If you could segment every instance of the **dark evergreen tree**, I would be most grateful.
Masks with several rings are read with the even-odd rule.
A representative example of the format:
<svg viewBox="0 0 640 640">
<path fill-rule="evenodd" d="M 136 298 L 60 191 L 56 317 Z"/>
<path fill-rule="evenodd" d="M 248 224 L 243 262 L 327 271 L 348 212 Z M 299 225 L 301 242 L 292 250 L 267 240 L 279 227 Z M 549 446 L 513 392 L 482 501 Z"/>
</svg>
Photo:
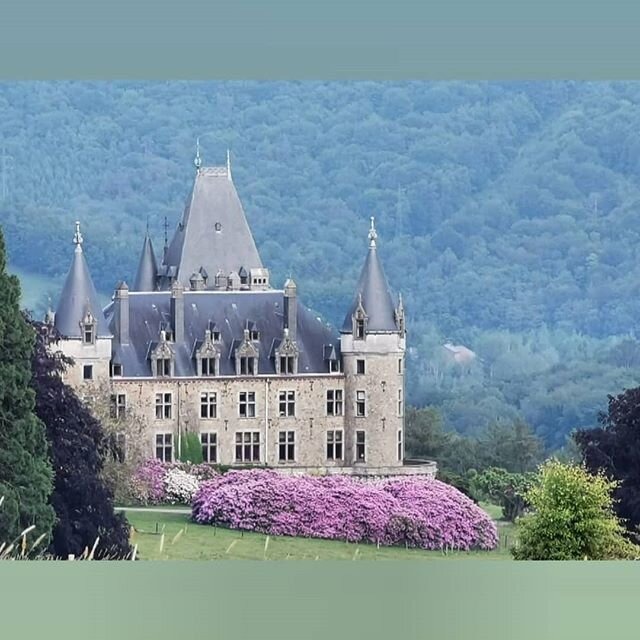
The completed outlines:
<svg viewBox="0 0 640 640">
<path fill-rule="evenodd" d="M 582 454 L 587 469 L 593 473 L 602 471 L 610 478 L 616 480 L 619 484 L 614 493 L 616 511 L 631 534 L 637 535 L 640 522 L 640 388 L 634 388 L 616 396 L 609 396 L 608 412 L 600 417 L 601 426 L 593 429 L 578 431 L 574 434 L 574 438 Z"/>
<path fill-rule="evenodd" d="M 46 426 L 46 432 L 55 473 L 54 490 L 50 500 L 58 517 L 49 551 L 57 556 L 66 557 L 70 554 L 81 555 L 87 547 L 90 551 L 99 538 L 94 554 L 94 559 L 123 558 L 130 552 L 128 523 L 123 514 L 114 512 L 113 494 L 101 476 L 104 456 L 112 453 L 101 425 L 72 389 L 62 381 L 61 375 L 69 361 L 61 353 L 47 347 L 55 343 L 55 330 L 44 324 L 34 322 L 37 338 L 33 361 L 33 385 L 36 392 L 36 412 Z"/>
<path fill-rule="evenodd" d="M 27 527 L 35 525 L 35 534 L 50 534 L 55 518 L 54 512 L 48 502 L 52 487 L 52 470 L 48 459 L 44 425 L 38 419 L 35 413 L 35 396 L 30 386 L 34 333 L 19 310 L 20 286 L 16 277 L 7 274 L 4 236 L 0 230 L 0 496 L 5 498 L 0 510 L 0 542 L 9 543 Z"/>
</svg>

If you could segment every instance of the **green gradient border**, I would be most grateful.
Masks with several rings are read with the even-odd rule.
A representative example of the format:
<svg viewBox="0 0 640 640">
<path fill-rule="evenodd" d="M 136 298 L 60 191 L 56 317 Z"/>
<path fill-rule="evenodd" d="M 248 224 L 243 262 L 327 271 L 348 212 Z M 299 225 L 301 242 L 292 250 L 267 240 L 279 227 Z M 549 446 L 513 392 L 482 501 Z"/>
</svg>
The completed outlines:
<svg viewBox="0 0 640 640">
<path fill-rule="evenodd" d="M 186 563 L 4 563 L 0 570 L 3 589 L 0 629 L 4 638 L 85 638 L 90 640 L 196 638 L 306 640 L 341 638 L 403 640 L 449 640 L 468 639 L 517 640 L 618 639 L 624 630 L 637 628 L 636 614 L 640 591 L 637 563 L 519 563 L 453 560 L 418 565 L 402 562 L 257 562 L 229 561 Z"/>
<path fill-rule="evenodd" d="M 640 43 L 638 36 L 640 5 L 629 0 L 439 0 L 189 0 L 22 0 L 0 3 L 0 77 L 24 79 L 88 78 L 153 79 L 181 78 L 258 79 L 338 79 L 463 78 L 522 79 L 529 78 L 626 79 L 639 77 Z"/>
<path fill-rule="evenodd" d="M 75 0 L 24 0 L 0 5 L 0 77 L 8 79 L 59 78 L 382 79 L 522 79 L 529 78 L 628 79 L 640 77 L 640 5 L 616 0 L 605 3 L 503 0 L 393 1 L 277 1 L 253 0 L 151 2 Z M 550 640 L 618 638 L 637 628 L 636 603 L 640 601 L 640 566 L 636 563 L 530 563 L 448 560 L 428 562 L 222 562 L 180 563 L 0 563 L 0 634 L 2 638 L 121 640 L 131 638 L 159 640 L 181 638 L 337 639 Z"/>
</svg>

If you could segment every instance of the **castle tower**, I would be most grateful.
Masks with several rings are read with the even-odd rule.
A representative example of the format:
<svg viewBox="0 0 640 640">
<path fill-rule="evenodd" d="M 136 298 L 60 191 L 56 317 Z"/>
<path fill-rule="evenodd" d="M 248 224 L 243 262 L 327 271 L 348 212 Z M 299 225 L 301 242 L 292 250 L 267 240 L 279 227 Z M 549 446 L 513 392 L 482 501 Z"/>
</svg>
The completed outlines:
<svg viewBox="0 0 640 640">
<path fill-rule="evenodd" d="M 369 235 L 369 250 L 360 277 L 353 302 L 343 324 L 340 340 L 345 380 L 345 428 L 346 462 L 367 467 L 396 467 L 402 465 L 404 454 L 404 369 L 405 347 L 404 312 L 402 302 L 395 308 L 377 251 L 377 235 L 372 217 Z"/>
<path fill-rule="evenodd" d="M 112 338 L 83 252 L 83 238 L 80 231 L 80 223 L 76 222 L 75 234 L 73 240 L 75 247 L 73 259 L 61 294 L 54 318 L 54 325 L 62 337 L 59 347 L 64 354 L 74 359 L 75 363 L 65 374 L 65 379 L 74 386 L 101 380 L 108 380 Z"/>
</svg>

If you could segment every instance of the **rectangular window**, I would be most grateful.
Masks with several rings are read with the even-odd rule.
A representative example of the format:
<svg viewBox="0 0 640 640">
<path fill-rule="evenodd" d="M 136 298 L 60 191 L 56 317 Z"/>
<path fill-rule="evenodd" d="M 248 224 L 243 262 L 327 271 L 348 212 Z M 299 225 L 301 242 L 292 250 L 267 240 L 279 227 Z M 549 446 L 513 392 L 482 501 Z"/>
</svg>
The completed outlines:
<svg viewBox="0 0 640 640">
<path fill-rule="evenodd" d="M 327 460 L 343 460 L 343 430 L 331 430 L 327 432 Z"/>
<path fill-rule="evenodd" d="M 240 375 L 256 375 L 255 366 L 255 359 L 252 357 L 240 357 Z"/>
<path fill-rule="evenodd" d="M 253 341 L 259 341 L 259 332 L 256 330 L 251 330 L 250 333 L 250 340 Z"/>
<path fill-rule="evenodd" d="M 356 322 L 356 338 L 359 339 L 364 339 L 365 335 L 365 324 L 363 319 L 357 319 Z"/>
<path fill-rule="evenodd" d="M 201 361 L 201 366 L 202 374 L 200 375 L 207 377 L 211 377 L 216 375 L 216 358 L 203 358 Z"/>
<path fill-rule="evenodd" d="M 172 419 L 172 393 L 168 392 L 164 393 L 156 393 L 155 403 L 156 415 L 156 419 Z"/>
<path fill-rule="evenodd" d="M 295 360 L 294 356 L 280 356 L 280 374 L 295 374 Z"/>
<path fill-rule="evenodd" d="M 291 462 L 295 460 L 295 431 L 279 431 L 279 462 Z"/>
<path fill-rule="evenodd" d="M 108 439 L 108 444 L 110 453 L 113 460 L 122 464 L 125 460 L 126 446 L 126 438 L 124 433 L 112 433 Z"/>
<path fill-rule="evenodd" d="M 402 417 L 403 415 L 403 393 L 402 389 L 398 389 L 397 413 L 398 417 Z"/>
<path fill-rule="evenodd" d="M 171 377 L 171 358 L 160 358 L 156 360 L 157 374 L 158 377 Z"/>
<path fill-rule="evenodd" d="M 165 462 L 172 462 L 172 433 L 161 433 L 155 435 L 156 454 L 156 458 Z"/>
<path fill-rule="evenodd" d="M 200 416 L 204 419 L 212 419 L 217 418 L 217 396 L 216 392 L 202 392 L 200 402 Z"/>
<path fill-rule="evenodd" d="M 84 365 L 83 368 L 83 379 L 86 380 L 92 380 L 93 378 L 93 365 Z"/>
<path fill-rule="evenodd" d="M 254 418 L 256 415 L 256 409 L 255 392 L 239 392 L 239 416 L 243 418 Z"/>
<path fill-rule="evenodd" d="M 290 417 L 295 416 L 295 391 L 280 391 L 279 396 L 279 417 Z"/>
<path fill-rule="evenodd" d="M 356 433 L 356 462 L 364 462 L 366 459 L 366 433 L 362 430 L 358 430 Z"/>
<path fill-rule="evenodd" d="M 403 459 L 403 434 L 402 430 L 398 430 L 397 449 L 398 461 L 402 461 Z"/>
<path fill-rule="evenodd" d="M 110 399 L 110 414 L 111 418 L 115 419 L 119 419 L 124 417 L 126 413 L 126 394 L 111 394 Z"/>
<path fill-rule="evenodd" d="M 328 416 L 343 416 L 343 391 L 340 389 L 331 389 L 327 390 L 326 403 Z"/>
<path fill-rule="evenodd" d="M 335 373 L 340 371 L 340 364 L 339 360 L 329 360 L 329 372 L 331 373 Z"/>
<path fill-rule="evenodd" d="M 204 432 L 200 434 L 203 460 L 206 463 L 217 463 L 217 432 Z"/>
<path fill-rule="evenodd" d="M 235 439 L 236 446 L 235 447 L 235 461 L 240 463 L 253 462 L 260 462 L 260 433 L 257 431 L 246 431 L 244 432 L 236 432 Z"/>
<path fill-rule="evenodd" d="M 94 325 L 84 325 L 83 332 L 83 340 L 84 344 L 94 344 Z"/>
<path fill-rule="evenodd" d="M 111 376 L 114 377 L 122 377 L 123 373 L 123 369 L 122 364 L 116 363 L 111 363 Z"/>
<path fill-rule="evenodd" d="M 357 359 L 356 362 L 356 373 L 360 375 L 366 374 L 365 373 L 365 360 L 363 359 Z"/>
<path fill-rule="evenodd" d="M 402 374 L 403 372 L 403 361 L 401 357 L 399 360 L 398 358 L 398 374 Z"/>
<path fill-rule="evenodd" d="M 362 417 L 366 416 L 366 392 L 363 390 L 357 390 L 356 393 L 356 417 Z"/>
<path fill-rule="evenodd" d="M 220 332 L 218 331 L 213 331 L 212 334 L 212 338 L 214 342 L 220 342 L 221 336 Z"/>
</svg>

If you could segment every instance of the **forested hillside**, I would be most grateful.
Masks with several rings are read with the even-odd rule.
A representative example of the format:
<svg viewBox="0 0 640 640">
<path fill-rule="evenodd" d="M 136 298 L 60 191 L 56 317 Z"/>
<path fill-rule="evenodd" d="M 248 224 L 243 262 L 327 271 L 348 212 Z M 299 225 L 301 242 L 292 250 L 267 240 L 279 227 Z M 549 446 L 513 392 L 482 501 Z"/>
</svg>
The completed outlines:
<svg viewBox="0 0 640 640">
<path fill-rule="evenodd" d="M 82 220 L 87 255 L 97 286 L 108 296 L 119 277 L 132 279 L 147 219 L 157 248 L 162 245 L 164 215 L 176 225 L 192 182 L 195 139 L 200 136 L 205 164 L 222 164 L 229 146 L 234 178 L 263 259 L 278 286 L 290 271 L 306 303 L 335 323 L 341 322 L 365 254 L 368 216 L 377 216 L 380 252 L 392 287 L 404 293 L 410 330 L 409 401 L 439 406 L 449 426 L 474 434 L 498 417 L 523 416 L 552 448 L 561 446 L 569 429 L 593 424 L 609 393 L 640 383 L 640 345 L 634 338 L 640 310 L 640 83 L 372 83 L 229 82 L 221 83 L 0 83 L 0 213 L 12 264 L 23 273 L 51 277 L 50 295 L 55 296 L 70 262 L 74 219 Z M 470 365 L 447 360 L 439 346 L 446 342 L 464 344 L 480 356 Z M 37 312 L 43 311 L 47 297 L 41 294 Z"/>
</svg>

